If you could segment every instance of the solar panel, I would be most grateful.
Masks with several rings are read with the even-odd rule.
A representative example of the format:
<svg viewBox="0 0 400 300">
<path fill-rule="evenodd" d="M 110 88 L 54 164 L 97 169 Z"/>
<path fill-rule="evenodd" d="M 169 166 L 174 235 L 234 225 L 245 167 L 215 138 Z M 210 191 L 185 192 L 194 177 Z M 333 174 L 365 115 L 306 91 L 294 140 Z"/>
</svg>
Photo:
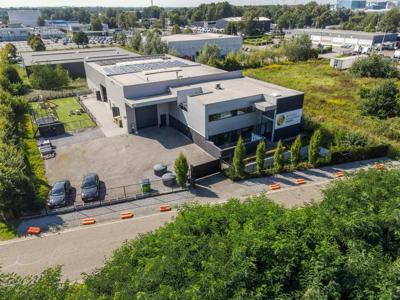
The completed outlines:
<svg viewBox="0 0 400 300">
<path fill-rule="evenodd" d="M 170 61 L 154 62 L 141 63 L 139 64 L 125 65 L 109 67 L 104 68 L 104 71 L 109 75 L 116 75 L 130 73 L 135 73 L 144 71 L 148 71 L 160 69 L 177 68 L 181 67 L 190 66 L 189 65 L 181 61 L 172 60 L 172 61 L 168 60 Z"/>
</svg>

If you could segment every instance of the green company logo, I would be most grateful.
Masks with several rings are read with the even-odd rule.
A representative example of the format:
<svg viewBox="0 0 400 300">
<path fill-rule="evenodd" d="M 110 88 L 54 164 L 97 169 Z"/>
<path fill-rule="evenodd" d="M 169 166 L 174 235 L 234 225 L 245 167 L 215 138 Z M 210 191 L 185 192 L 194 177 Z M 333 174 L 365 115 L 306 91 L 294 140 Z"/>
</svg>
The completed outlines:
<svg viewBox="0 0 400 300">
<path fill-rule="evenodd" d="M 277 124 L 278 126 L 282 126 L 285 122 L 285 117 L 286 116 L 282 115 L 278 117 L 277 120 Z"/>
</svg>

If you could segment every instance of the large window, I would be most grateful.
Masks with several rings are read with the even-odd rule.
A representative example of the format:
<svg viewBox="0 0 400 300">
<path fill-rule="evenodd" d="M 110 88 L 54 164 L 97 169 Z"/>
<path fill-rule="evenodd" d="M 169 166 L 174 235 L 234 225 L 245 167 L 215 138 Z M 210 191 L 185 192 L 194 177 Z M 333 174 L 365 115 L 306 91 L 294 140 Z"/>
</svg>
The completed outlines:
<svg viewBox="0 0 400 300">
<path fill-rule="evenodd" d="M 245 107 L 247 108 L 243 108 L 229 111 L 209 115 L 209 122 L 211 122 L 228 118 L 232 117 L 246 114 L 250 113 L 255 112 L 255 108 L 253 107 Z"/>
</svg>

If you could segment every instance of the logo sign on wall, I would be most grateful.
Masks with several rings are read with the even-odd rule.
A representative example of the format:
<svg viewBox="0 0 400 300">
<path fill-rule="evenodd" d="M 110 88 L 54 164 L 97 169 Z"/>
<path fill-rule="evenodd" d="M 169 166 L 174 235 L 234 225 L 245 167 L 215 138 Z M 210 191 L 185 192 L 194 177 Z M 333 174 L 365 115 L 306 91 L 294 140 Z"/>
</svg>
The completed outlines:
<svg viewBox="0 0 400 300">
<path fill-rule="evenodd" d="M 301 122 L 302 113 L 302 109 L 296 109 L 298 110 L 288 111 L 290 112 L 281 113 L 276 115 L 275 124 L 275 129 L 278 129 L 298 124 Z"/>
</svg>

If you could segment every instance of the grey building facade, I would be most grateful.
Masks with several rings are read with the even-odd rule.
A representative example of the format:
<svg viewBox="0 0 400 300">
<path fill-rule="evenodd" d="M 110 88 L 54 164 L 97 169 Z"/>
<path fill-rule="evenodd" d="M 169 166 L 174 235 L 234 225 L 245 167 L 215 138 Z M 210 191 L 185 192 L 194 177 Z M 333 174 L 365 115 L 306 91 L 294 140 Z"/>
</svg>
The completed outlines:
<svg viewBox="0 0 400 300">
<path fill-rule="evenodd" d="M 227 72 L 211 67 L 169 56 L 157 56 L 155 57 L 138 57 L 127 60 L 108 60 L 85 62 L 88 86 L 98 95 L 98 100 L 107 102 L 110 109 L 110 117 L 120 117 L 127 132 L 135 134 L 148 127 L 157 127 L 168 126 L 174 128 L 187 136 L 197 144 L 215 157 L 229 157 L 232 153 L 238 137 L 242 135 L 250 153 L 254 150 L 259 141 L 265 139 L 273 141 L 295 137 L 300 131 L 304 95 L 303 93 L 253 79 L 243 77 L 241 71 Z"/>
</svg>

